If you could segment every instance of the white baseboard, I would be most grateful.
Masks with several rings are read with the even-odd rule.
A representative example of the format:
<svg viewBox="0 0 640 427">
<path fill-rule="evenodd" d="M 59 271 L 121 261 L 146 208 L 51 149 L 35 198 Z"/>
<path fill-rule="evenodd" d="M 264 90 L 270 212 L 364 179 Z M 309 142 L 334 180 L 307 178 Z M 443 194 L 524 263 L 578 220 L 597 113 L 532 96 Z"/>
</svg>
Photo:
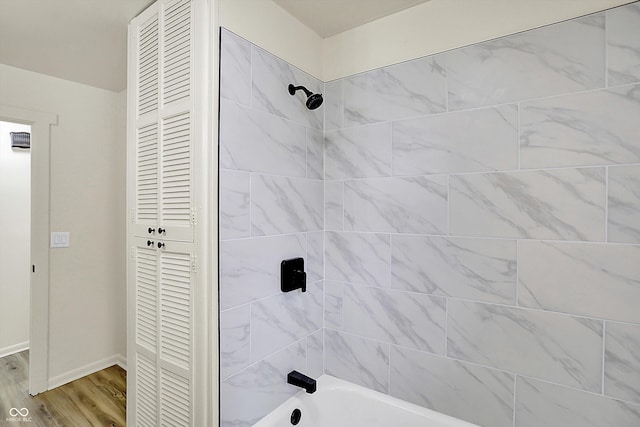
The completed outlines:
<svg viewBox="0 0 640 427">
<path fill-rule="evenodd" d="M 127 371 L 127 361 L 126 357 L 120 354 L 116 355 L 117 359 L 116 364 L 124 370 Z"/>
<path fill-rule="evenodd" d="M 2 348 L 0 348 L 0 358 L 20 352 L 29 349 L 29 341 L 24 342 Z"/>
<path fill-rule="evenodd" d="M 49 379 L 48 384 L 48 390 L 50 390 L 61 386 L 114 365 L 123 366 L 123 363 L 126 367 L 126 360 L 121 354 L 117 354 L 95 362 Z"/>
</svg>

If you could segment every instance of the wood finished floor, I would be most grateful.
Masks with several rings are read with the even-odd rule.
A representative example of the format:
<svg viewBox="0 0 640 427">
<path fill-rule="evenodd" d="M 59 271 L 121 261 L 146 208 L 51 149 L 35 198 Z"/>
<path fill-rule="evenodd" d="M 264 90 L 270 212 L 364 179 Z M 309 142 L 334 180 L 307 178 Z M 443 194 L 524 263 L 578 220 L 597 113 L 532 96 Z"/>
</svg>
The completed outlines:
<svg viewBox="0 0 640 427">
<path fill-rule="evenodd" d="M 28 350 L 16 354 L 0 358 L 0 426 L 17 427 L 124 427 L 126 423 L 126 371 L 116 365 L 33 397 L 28 394 Z M 6 422 L 11 408 L 28 408 L 32 422 Z"/>
</svg>

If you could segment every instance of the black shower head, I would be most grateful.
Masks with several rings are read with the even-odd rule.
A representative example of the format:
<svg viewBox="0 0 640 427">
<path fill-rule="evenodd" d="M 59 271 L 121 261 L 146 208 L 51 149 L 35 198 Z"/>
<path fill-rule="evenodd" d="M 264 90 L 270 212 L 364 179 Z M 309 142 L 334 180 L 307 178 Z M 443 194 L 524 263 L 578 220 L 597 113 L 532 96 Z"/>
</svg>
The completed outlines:
<svg viewBox="0 0 640 427">
<path fill-rule="evenodd" d="M 295 94 L 297 90 L 303 90 L 307 96 L 306 106 L 310 110 L 314 110 L 321 106 L 323 102 L 323 98 L 322 94 L 314 94 L 303 86 L 295 86 L 291 83 L 288 87 L 288 90 L 291 95 Z"/>
</svg>

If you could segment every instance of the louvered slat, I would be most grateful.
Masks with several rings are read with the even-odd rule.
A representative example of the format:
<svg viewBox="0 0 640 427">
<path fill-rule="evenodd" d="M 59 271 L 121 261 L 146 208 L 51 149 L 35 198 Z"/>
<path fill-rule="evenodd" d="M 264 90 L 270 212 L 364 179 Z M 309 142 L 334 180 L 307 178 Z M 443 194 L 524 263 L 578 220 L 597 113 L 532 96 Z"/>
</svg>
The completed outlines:
<svg viewBox="0 0 640 427">
<path fill-rule="evenodd" d="M 188 379 L 182 377 L 166 369 L 161 369 L 161 409 L 160 418 L 162 427 L 182 427 L 190 425 L 191 421 L 190 396 L 190 389 Z"/>
<path fill-rule="evenodd" d="M 161 335 L 160 350 L 161 358 L 185 369 L 190 369 L 191 341 L 191 290 L 190 286 L 191 278 L 191 259 L 190 254 L 174 253 L 162 253 L 161 258 L 161 295 L 160 299 L 161 309 Z"/>
<path fill-rule="evenodd" d="M 191 0 L 176 0 L 167 4 L 164 11 L 164 41 L 163 52 L 164 56 L 163 69 L 163 101 L 165 105 L 177 101 L 188 98 L 190 94 L 191 76 Z"/>
<path fill-rule="evenodd" d="M 136 258 L 136 343 L 144 347 L 153 352 L 156 352 L 157 338 L 157 258 L 154 250 L 138 248 Z"/>
<path fill-rule="evenodd" d="M 158 76 L 159 66 L 158 43 L 158 17 L 155 16 L 140 27 L 139 32 L 138 51 L 139 55 L 138 62 L 138 115 L 141 116 L 147 113 L 158 110 Z"/>
<path fill-rule="evenodd" d="M 156 122 L 138 129 L 136 160 L 136 209 L 138 222 L 144 223 L 155 224 L 158 218 L 158 129 Z"/>
<path fill-rule="evenodd" d="M 182 113 L 163 120 L 162 155 L 161 211 L 162 223 L 166 225 L 181 226 L 190 226 L 191 222 L 191 130 L 189 113 Z"/>
<path fill-rule="evenodd" d="M 136 355 L 136 385 L 137 389 L 136 408 L 136 415 L 137 427 L 157 427 L 157 422 L 158 398 L 157 394 L 157 376 L 158 374 L 155 361 L 150 359 L 138 352 Z"/>
</svg>

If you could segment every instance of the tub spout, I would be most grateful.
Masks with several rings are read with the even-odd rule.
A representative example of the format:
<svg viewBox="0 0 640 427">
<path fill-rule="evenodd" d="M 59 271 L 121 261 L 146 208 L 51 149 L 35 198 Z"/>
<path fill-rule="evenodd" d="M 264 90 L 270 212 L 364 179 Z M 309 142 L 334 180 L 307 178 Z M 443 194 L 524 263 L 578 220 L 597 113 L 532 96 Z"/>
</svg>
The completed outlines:
<svg viewBox="0 0 640 427">
<path fill-rule="evenodd" d="M 290 372 L 287 376 L 287 381 L 288 383 L 298 387 L 305 388 L 306 392 L 310 394 L 316 392 L 316 380 L 313 379 L 295 370 Z"/>
</svg>

